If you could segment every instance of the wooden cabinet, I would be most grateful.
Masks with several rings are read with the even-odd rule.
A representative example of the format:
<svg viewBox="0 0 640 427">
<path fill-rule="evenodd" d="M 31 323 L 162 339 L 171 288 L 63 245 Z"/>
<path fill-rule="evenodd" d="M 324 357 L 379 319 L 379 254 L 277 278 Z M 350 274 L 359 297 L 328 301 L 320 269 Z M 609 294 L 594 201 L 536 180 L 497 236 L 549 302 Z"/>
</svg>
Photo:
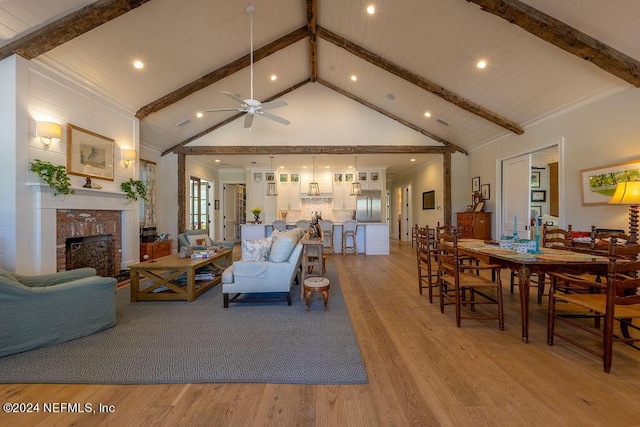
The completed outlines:
<svg viewBox="0 0 640 427">
<path fill-rule="evenodd" d="M 473 212 L 465 213 L 459 212 L 457 215 L 457 224 L 459 231 L 459 236 L 462 238 L 472 238 L 486 240 L 491 240 L 491 212 Z"/>
<path fill-rule="evenodd" d="M 140 261 L 143 261 L 160 258 L 171 254 L 172 240 L 167 241 L 151 242 L 140 242 Z"/>
<path fill-rule="evenodd" d="M 299 172 L 280 172 L 278 175 L 278 186 L 277 209 L 280 210 L 301 210 L 301 185 L 299 179 Z"/>
</svg>

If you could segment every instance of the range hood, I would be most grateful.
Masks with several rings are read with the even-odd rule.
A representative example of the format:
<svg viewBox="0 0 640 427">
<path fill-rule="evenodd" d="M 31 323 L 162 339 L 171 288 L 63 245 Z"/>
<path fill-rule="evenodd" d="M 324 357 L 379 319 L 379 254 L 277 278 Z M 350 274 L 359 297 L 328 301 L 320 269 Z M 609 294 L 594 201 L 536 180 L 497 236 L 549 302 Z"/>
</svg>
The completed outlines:
<svg viewBox="0 0 640 427">
<path fill-rule="evenodd" d="M 320 195 L 316 196 L 309 196 L 307 192 L 306 191 L 302 193 L 301 194 L 301 199 L 332 199 L 333 194 L 329 192 L 330 193 L 320 193 Z"/>
</svg>

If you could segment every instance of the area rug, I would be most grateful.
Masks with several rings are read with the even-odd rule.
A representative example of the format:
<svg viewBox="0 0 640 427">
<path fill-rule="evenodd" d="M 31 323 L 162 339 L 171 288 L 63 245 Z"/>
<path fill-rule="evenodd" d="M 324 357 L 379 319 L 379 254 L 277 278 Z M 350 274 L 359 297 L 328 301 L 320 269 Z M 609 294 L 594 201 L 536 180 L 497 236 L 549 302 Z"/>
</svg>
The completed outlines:
<svg viewBox="0 0 640 427">
<path fill-rule="evenodd" d="M 205 293 L 192 302 L 176 301 L 149 301 L 130 303 L 128 286 L 117 291 L 117 324 L 114 328 L 68 342 L 0 358 L 0 383 L 53 383 L 132 384 L 224 382 L 290 383 L 305 384 L 351 384 L 368 382 L 363 362 L 342 295 L 335 267 L 332 262 L 327 261 L 327 276 L 331 282 L 329 312 L 325 312 L 321 299 L 313 299 L 310 312 L 306 313 L 299 286 L 295 284 L 292 291 L 292 307 L 283 302 L 265 302 L 246 304 L 232 304 L 224 310 L 220 284 Z"/>
</svg>

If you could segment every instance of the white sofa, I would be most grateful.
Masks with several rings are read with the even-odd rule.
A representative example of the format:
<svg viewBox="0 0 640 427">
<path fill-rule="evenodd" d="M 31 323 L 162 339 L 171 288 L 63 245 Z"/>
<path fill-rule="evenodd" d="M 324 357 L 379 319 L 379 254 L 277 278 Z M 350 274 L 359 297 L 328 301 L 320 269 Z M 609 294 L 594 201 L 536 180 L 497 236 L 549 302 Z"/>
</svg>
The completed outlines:
<svg viewBox="0 0 640 427">
<path fill-rule="evenodd" d="M 222 273 L 222 287 L 224 308 L 228 307 L 229 301 L 236 302 L 244 302 L 265 301 L 286 300 L 288 305 L 292 305 L 290 291 L 300 269 L 303 245 L 299 242 L 305 234 L 305 230 L 298 228 L 275 235 L 269 251 L 268 260 L 264 261 L 236 261 Z M 240 295 L 249 293 L 270 294 L 265 298 L 239 298 Z M 230 299 L 229 294 L 234 294 Z"/>
</svg>

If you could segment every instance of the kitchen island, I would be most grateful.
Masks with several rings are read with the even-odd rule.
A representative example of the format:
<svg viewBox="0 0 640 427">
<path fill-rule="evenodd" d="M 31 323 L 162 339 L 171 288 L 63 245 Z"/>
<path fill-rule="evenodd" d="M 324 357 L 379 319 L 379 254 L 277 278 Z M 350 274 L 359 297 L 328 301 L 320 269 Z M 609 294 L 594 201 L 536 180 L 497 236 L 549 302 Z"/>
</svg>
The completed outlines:
<svg viewBox="0 0 640 427">
<path fill-rule="evenodd" d="M 358 223 L 357 229 L 356 240 L 359 253 L 370 255 L 389 255 L 389 225 L 386 223 Z M 272 224 L 241 224 L 242 239 L 256 240 L 264 238 L 272 234 L 273 228 Z M 335 253 L 342 253 L 342 222 L 334 222 L 334 232 L 333 236 Z M 287 228 L 294 228 L 296 223 L 287 223 Z"/>
</svg>

